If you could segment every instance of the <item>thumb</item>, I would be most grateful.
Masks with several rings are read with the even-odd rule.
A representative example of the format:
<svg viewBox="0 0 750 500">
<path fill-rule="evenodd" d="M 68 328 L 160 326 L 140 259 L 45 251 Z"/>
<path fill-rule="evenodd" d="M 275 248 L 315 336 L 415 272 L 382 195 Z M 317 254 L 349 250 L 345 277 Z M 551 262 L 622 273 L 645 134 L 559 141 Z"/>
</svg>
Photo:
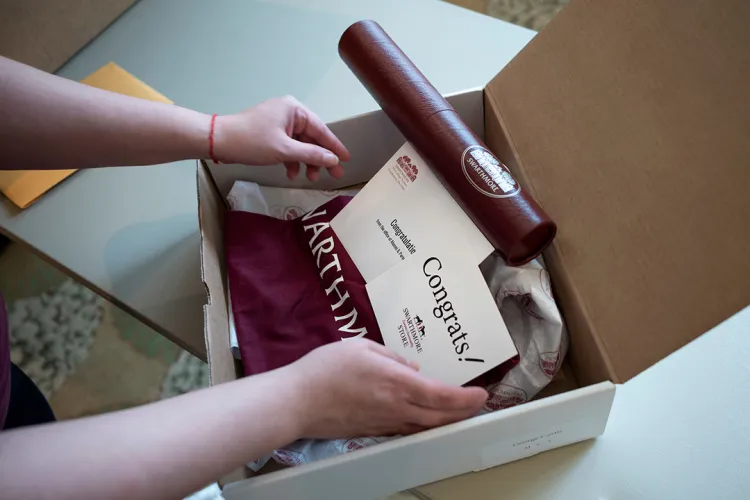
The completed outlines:
<svg viewBox="0 0 750 500">
<path fill-rule="evenodd" d="M 334 154 L 328 150 L 317 145 L 299 141 L 289 138 L 283 149 L 282 157 L 282 161 L 297 162 L 302 162 L 308 165 L 324 167 L 333 167 L 339 165 L 339 158 Z"/>
</svg>

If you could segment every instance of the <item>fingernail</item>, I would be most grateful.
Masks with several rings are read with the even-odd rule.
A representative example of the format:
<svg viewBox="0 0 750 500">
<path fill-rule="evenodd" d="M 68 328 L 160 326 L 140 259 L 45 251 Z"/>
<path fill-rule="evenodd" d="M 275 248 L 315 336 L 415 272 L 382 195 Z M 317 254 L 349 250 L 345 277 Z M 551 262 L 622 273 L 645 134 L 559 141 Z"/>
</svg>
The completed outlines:
<svg viewBox="0 0 750 500">
<path fill-rule="evenodd" d="M 334 154 L 330 152 L 326 152 L 325 154 L 324 152 L 324 160 L 326 165 L 330 165 L 333 166 L 338 165 L 339 161 L 338 157 Z"/>
</svg>

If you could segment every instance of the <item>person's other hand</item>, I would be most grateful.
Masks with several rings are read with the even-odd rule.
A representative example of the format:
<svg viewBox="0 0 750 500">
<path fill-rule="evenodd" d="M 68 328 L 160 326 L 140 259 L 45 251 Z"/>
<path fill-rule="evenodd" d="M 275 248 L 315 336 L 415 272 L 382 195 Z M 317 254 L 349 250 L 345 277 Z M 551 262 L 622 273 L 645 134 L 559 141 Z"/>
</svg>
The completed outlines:
<svg viewBox="0 0 750 500">
<path fill-rule="evenodd" d="M 363 339 L 354 339 L 337 342 L 318 348 L 296 362 L 281 370 L 288 370 L 292 381 L 298 387 L 295 410 L 300 414 L 301 436 L 308 438 L 340 438 L 362 436 L 382 436 L 396 434 L 407 434 L 461 420 L 475 415 L 487 399 L 488 393 L 480 387 L 454 387 L 421 375 L 416 367 L 379 344 Z"/>
<path fill-rule="evenodd" d="M 282 163 L 286 166 L 288 178 L 293 179 L 299 174 L 301 162 L 306 164 L 307 177 L 313 182 L 319 178 L 319 168 L 326 168 L 332 177 L 340 178 L 344 172 L 340 162 L 349 160 L 349 152 L 319 117 L 291 96 L 269 100 L 234 115 L 217 116 L 215 124 L 214 135 L 214 155 L 220 162 L 237 163 L 248 165 L 270 165 Z"/>
</svg>

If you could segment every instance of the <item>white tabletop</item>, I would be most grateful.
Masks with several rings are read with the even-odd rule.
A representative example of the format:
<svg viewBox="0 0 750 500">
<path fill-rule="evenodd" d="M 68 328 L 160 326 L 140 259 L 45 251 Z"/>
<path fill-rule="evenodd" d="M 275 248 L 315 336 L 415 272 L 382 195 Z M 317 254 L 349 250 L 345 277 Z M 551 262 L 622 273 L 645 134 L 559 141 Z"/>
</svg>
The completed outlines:
<svg viewBox="0 0 750 500">
<path fill-rule="evenodd" d="M 178 104 L 208 113 L 232 113 L 277 95 L 292 94 L 320 114 L 326 122 L 376 109 L 376 104 L 337 56 L 337 40 L 349 24 L 366 17 L 379 21 L 443 94 L 483 85 L 531 39 L 533 32 L 435 0 L 280 0 L 168 1 L 142 0 L 58 72 L 77 81 L 112 60 Z M 170 338 L 205 358 L 202 307 L 207 297 L 200 279 L 195 162 L 181 162 L 157 167 L 92 170 L 78 173 L 23 213 L 6 202 L 0 208 L 0 226 Z"/>
</svg>

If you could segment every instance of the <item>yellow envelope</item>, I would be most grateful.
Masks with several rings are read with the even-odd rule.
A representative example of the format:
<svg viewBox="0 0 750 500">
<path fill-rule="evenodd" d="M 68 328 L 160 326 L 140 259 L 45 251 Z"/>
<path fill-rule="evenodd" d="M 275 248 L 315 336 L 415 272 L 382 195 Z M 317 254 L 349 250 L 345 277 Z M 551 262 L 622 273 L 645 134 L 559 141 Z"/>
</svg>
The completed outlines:
<svg viewBox="0 0 750 500">
<path fill-rule="evenodd" d="M 20 171 L 0 171 L 0 190 L 15 204 L 21 208 L 26 208 L 39 198 L 43 194 L 72 174 L 77 170 L 38 170 Z M 85 84 L 102 89 L 143 99 L 172 104 L 170 100 L 112 62 L 110 62 L 81 81 Z"/>
</svg>

